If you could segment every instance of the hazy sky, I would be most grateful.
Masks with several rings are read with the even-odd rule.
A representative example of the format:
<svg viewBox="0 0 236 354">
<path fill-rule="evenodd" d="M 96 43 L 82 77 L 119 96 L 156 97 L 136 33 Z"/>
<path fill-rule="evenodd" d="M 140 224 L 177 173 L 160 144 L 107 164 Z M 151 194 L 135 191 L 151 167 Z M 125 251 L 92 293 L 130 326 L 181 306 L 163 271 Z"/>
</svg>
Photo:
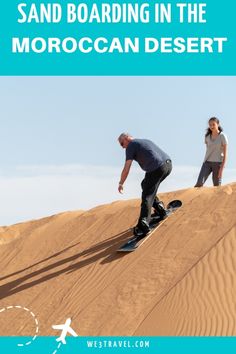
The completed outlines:
<svg viewBox="0 0 236 354">
<path fill-rule="evenodd" d="M 136 198 L 140 197 L 140 184 L 143 174 L 137 166 L 133 170 L 126 187 L 126 193 L 123 197 L 117 194 L 117 184 L 124 159 L 124 152 L 117 143 L 117 136 L 123 131 L 128 131 L 137 137 L 143 137 L 152 139 L 172 156 L 175 168 L 171 178 L 163 184 L 161 191 L 190 187 L 194 184 L 205 153 L 204 134 L 208 119 L 212 116 L 219 117 L 230 142 L 230 153 L 224 180 L 225 184 L 235 180 L 236 166 L 236 140 L 233 135 L 236 128 L 235 112 L 236 108 L 235 92 L 236 77 L 78 77 L 0 77 L 1 104 L 0 109 L 1 137 L 0 142 L 0 197 L 1 201 L 0 218 L 0 225 L 36 218 L 67 210 L 88 208 L 117 199 Z"/>
</svg>

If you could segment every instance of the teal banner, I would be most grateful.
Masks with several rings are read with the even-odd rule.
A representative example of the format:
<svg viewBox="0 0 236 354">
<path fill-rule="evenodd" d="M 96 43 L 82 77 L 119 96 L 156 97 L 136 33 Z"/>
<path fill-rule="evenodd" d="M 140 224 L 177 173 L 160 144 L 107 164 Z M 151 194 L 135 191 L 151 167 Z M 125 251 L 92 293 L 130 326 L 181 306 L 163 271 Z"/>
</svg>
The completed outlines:
<svg viewBox="0 0 236 354">
<path fill-rule="evenodd" d="M 188 353 L 197 354 L 208 354 L 212 353 L 217 354 L 227 353 L 228 354 L 235 353 L 236 345 L 236 338 L 220 338 L 186 337 L 91 337 L 67 338 L 67 345 L 58 345 L 54 337 L 38 337 L 34 343 L 28 346 L 20 347 L 18 345 L 19 341 L 21 343 L 23 338 L 26 342 L 31 338 L 19 337 L 1 337 L 0 342 L 1 352 L 11 354 L 25 353 L 42 354 L 94 354 L 101 353 L 108 354 L 128 353 L 132 354 L 136 353 L 151 354 L 190 354 Z"/>
<path fill-rule="evenodd" d="M 235 0 L 218 1 L 214 0 L 198 1 L 125 1 L 118 0 L 112 1 L 49 1 L 10 0 L 0 3 L 0 75 L 236 75 L 236 28 L 235 24 L 236 4 Z"/>
</svg>

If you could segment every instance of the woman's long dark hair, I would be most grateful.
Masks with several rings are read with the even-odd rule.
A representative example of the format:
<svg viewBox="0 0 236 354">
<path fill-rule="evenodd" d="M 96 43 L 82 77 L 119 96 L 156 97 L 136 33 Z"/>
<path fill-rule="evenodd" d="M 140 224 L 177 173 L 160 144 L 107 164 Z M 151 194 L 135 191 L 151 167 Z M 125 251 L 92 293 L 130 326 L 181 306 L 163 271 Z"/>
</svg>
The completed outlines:
<svg viewBox="0 0 236 354">
<path fill-rule="evenodd" d="M 222 131 L 223 133 L 223 129 L 221 125 L 220 126 L 220 122 L 218 118 L 214 117 L 213 117 L 211 118 L 210 118 L 208 123 L 212 122 L 216 122 L 217 123 L 219 127 L 218 128 L 221 134 Z M 208 128 L 205 136 L 207 137 L 212 134 L 212 132 L 210 128 Z"/>
</svg>

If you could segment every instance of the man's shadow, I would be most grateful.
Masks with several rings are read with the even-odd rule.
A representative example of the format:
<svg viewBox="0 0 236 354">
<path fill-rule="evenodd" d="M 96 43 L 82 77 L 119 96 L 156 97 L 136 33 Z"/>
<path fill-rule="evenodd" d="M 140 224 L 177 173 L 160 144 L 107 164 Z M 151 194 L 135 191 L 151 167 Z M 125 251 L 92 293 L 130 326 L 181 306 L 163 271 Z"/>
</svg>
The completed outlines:
<svg viewBox="0 0 236 354">
<path fill-rule="evenodd" d="M 115 252 L 126 240 L 132 236 L 131 228 L 118 234 L 83 251 L 71 256 L 41 268 L 28 274 L 22 276 L 15 280 L 6 283 L 0 286 L 0 299 L 2 299 L 25 290 L 54 278 L 63 274 L 68 274 L 91 264 L 100 260 L 98 259 L 106 258 L 111 262 L 123 256 L 119 254 Z M 81 243 L 76 243 L 63 250 L 41 261 L 36 263 L 31 266 L 0 278 L 0 281 L 2 281 L 25 272 L 32 268 L 56 257 L 79 245 Z M 33 278 L 38 276 L 63 265 L 65 265 L 64 268 L 49 274 L 44 275 L 39 279 L 32 280 Z M 80 259 L 77 263 L 71 265 L 70 263 L 78 259 Z M 31 280 L 31 281 L 25 284 L 26 280 Z M 108 263 L 103 260 L 102 264 Z M 81 259 L 83 257 L 88 257 L 84 259 Z"/>
</svg>

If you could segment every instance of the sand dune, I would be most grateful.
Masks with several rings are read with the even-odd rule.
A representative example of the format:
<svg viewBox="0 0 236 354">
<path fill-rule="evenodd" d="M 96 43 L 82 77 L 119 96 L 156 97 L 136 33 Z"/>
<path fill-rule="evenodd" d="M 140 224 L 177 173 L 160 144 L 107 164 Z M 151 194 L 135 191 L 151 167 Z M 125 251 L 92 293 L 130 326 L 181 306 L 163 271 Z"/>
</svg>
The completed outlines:
<svg viewBox="0 0 236 354">
<path fill-rule="evenodd" d="M 185 204 L 176 215 L 166 221 L 140 249 L 132 254 L 124 255 L 117 254 L 116 249 L 132 235 L 129 230 L 135 223 L 139 210 L 139 200 L 119 202 L 99 207 L 86 212 L 71 212 L 13 226 L 0 228 L 0 255 L 1 259 L 0 294 L 0 308 L 12 305 L 21 305 L 30 308 L 38 317 L 40 324 L 40 335 L 56 335 L 50 325 L 57 323 L 64 322 L 67 317 L 73 317 L 73 327 L 82 335 L 236 335 L 236 302 L 235 298 L 236 286 L 235 274 L 236 268 L 236 220 L 234 207 L 236 200 L 236 183 L 219 188 L 190 189 L 161 195 L 165 202 L 178 198 Z M 0 314 L 0 335 L 32 335 L 34 323 L 27 315 L 15 309 Z"/>
</svg>

